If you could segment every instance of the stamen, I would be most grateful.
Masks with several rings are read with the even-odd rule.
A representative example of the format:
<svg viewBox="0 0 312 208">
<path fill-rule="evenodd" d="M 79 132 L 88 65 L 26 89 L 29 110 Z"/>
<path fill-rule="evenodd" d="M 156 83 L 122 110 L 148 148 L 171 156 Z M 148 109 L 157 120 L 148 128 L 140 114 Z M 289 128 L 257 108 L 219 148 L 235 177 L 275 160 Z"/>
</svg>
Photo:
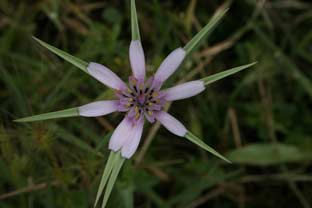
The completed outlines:
<svg viewBox="0 0 312 208">
<path fill-rule="evenodd" d="M 157 92 L 153 92 L 152 95 L 153 97 L 157 97 L 158 95 L 158 93 Z"/>
<path fill-rule="evenodd" d="M 129 112 L 128 114 L 129 118 L 132 118 L 134 122 L 135 122 L 141 118 L 141 116 L 145 116 L 149 122 L 154 122 L 154 115 L 163 108 L 165 101 L 162 95 L 159 90 L 153 87 L 153 80 L 151 79 L 145 83 L 141 80 L 137 80 L 133 77 L 129 77 L 129 83 L 128 88 L 122 91 L 116 93 L 118 98 L 120 99 L 120 105 L 124 110 Z"/>
<path fill-rule="evenodd" d="M 137 105 L 134 109 L 136 113 L 139 112 L 139 109 Z"/>
<path fill-rule="evenodd" d="M 140 115 L 139 113 L 136 113 L 135 118 L 137 121 L 139 119 Z"/>
</svg>

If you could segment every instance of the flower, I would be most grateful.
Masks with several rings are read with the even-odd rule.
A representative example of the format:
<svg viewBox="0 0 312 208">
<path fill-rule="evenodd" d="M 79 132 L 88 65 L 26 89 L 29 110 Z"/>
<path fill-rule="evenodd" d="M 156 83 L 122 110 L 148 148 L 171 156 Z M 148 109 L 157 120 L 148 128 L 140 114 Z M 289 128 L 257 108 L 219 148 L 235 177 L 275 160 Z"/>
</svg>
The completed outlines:
<svg viewBox="0 0 312 208">
<path fill-rule="evenodd" d="M 132 157 L 138 147 L 142 135 L 145 117 L 151 124 L 156 120 L 160 122 L 164 127 L 177 136 L 184 137 L 190 141 L 222 159 L 229 162 L 226 158 L 207 145 L 200 139 L 187 130 L 183 124 L 171 115 L 164 111 L 164 105 L 168 102 L 188 98 L 196 95 L 202 92 L 205 88 L 205 86 L 254 65 L 256 62 L 237 67 L 209 76 L 200 80 L 187 82 L 161 91 L 161 88 L 164 83 L 178 68 L 188 54 L 202 41 L 205 36 L 211 32 L 227 11 L 228 9 L 217 11 L 206 26 L 199 32 L 182 48 L 180 47 L 172 51 L 161 64 L 154 75 L 147 79 L 146 78 L 144 51 L 140 39 L 140 35 L 135 5 L 135 0 L 131 0 L 131 19 L 132 39 L 129 49 L 129 56 L 132 74 L 129 78 L 128 85 L 112 71 L 103 65 L 92 62 L 88 63 L 46 43 L 34 37 L 40 44 L 59 56 L 76 66 L 93 77 L 103 84 L 115 90 L 116 100 L 98 101 L 81 106 L 59 111 L 36 115 L 15 120 L 18 122 L 29 122 L 57 118 L 76 116 L 94 117 L 106 115 L 117 111 L 122 112 L 126 112 L 126 116 L 116 128 L 111 137 L 108 148 L 114 152 L 121 152 L 121 156 L 128 159 Z"/>
<path fill-rule="evenodd" d="M 91 62 L 87 65 L 87 70 L 90 75 L 105 85 L 115 90 L 115 95 L 119 99 L 107 101 L 98 101 L 82 106 L 78 108 L 79 115 L 84 116 L 102 116 L 117 111 L 126 113 L 125 117 L 115 130 L 109 142 L 109 149 L 116 152 L 120 150 L 122 157 L 129 159 L 135 152 L 138 147 L 142 135 L 145 117 L 151 124 L 156 120 L 160 121 L 167 129 L 176 135 L 184 137 L 187 131 L 183 124 L 162 109 L 167 102 L 191 97 L 200 93 L 205 89 L 204 81 L 200 80 L 187 82 L 165 90 L 160 90 L 163 84 L 177 69 L 185 58 L 186 52 L 183 48 L 178 48 L 169 54 L 159 67 L 155 74 L 146 80 L 145 75 L 145 60 L 143 48 L 140 40 L 133 40 L 130 45 L 129 52 L 130 61 L 132 72 L 132 76 L 130 76 L 128 85 L 119 78 L 116 74 L 106 67 L 100 64 Z"/>
<path fill-rule="evenodd" d="M 115 181 L 125 159 L 131 158 L 138 148 L 142 135 L 145 118 L 150 123 L 158 121 L 167 129 L 172 133 L 178 136 L 183 137 L 220 158 L 228 162 L 228 160 L 189 131 L 186 128 L 182 123 L 164 110 L 164 105 L 168 102 L 188 98 L 196 95 L 202 92 L 207 85 L 254 65 L 255 63 L 248 64 L 230 69 L 199 80 L 183 83 L 167 89 L 162 90 L 161 88 L 164 83 L 179 67 L 185 58 L 202 40 L 207 34 L 211 32 L 216 25 L 228 10 L 219 11 L 212 17 L 210 22 L 182 48 L 180 47 L 172 51 L 161 64 L 154 75 L 146 79 L 145 62 L 144 51 L 140 39 L 135 4 L 135 0 L 131 0 L 131 12 L 132 40 L 129 49 L 129 56 L 132 74 L 129 78 L 128 85 L 112 71 L 108 68 L 100 64 L 92 62 L 88 63 L 73 56 L 38 39 L 33 38 L 43 46 L 79 68 L 93 77 L 103 84 L 115 90 L 116 100 L 97 101 L 82 106 L 54 112 L 42 114 L 14 120 L 18 122 L 27 122 L 66 117 L 77 116 L 93 117 L 102 116 L 115 112 L 125 112 L 125 117 L 114 131 L 110 139 L 109 144 L 110 154 L 102 176 L 94 207 L 96 206 L 106 185 L 102 206 L 105 207 Z"/>
</svg>

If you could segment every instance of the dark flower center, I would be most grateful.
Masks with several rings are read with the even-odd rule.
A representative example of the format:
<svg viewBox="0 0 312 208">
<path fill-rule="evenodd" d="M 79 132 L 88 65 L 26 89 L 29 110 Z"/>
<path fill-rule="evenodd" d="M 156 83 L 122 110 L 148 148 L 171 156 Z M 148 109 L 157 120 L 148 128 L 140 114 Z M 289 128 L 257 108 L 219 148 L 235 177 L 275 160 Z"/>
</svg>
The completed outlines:
<svg viewBox="0 0 312 208">
<path fill-rule="evenodd" d="M 163 107 L 166 102 L 164 98 L 165 94 L 160 91 L 158 86 L 154 83 L 153 76 L 145 82 L 141 80 L 137 80 L 137 79 L 131 76 L 129 79 L 129 85 L 128 89 L 123 90 L 116 93 L 119 99 L 119 104 L 118 109 L 119 111 L 128 112 L 127 116 L 135 122 L 142 118 L 145 116 L 148 121 L 153 122 L 155 121 L 155 114 L 163 109 Z"/>
</svg>

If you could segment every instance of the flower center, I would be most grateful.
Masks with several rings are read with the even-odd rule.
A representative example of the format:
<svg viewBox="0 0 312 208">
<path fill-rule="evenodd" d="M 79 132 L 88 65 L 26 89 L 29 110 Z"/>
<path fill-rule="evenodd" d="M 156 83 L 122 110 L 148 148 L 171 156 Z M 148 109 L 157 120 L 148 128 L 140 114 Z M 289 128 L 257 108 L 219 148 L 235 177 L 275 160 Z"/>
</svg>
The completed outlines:
<svg viewBox="0 0 312 208">
<path fill-rule="evenodd" d="M 148 121 L 152 123 L 155 121 L 155 114 L 159 111 L 161 111 L 166 101 L 164 98 L 165 94 L 159 91 L 159 87 L 154 82 L 153 76 L 145 82 L 145 84 L 143 80 L 138 80 L 131 76 L 129 79 L 129 88 L 121 91 L 117 91 L 116 95 L 119 99 L 118 110 L 124 112 L 128 112 L 127 116 L 135 122 L 141 119 L 145 116 Z"/>
</svg>

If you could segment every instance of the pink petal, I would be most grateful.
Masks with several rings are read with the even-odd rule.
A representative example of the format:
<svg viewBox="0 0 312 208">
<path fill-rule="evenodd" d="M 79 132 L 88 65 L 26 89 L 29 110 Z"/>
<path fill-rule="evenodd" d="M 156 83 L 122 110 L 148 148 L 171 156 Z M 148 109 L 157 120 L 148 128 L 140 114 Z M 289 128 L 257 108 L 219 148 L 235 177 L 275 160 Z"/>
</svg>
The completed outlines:
<svg viewBox="0 0 312 208">
<path fill-rule="evenodd" d="M 133 124 L 129 118 L 127 117 L 125 117 L 119 125 L 118 125 L 110 139 L 109 144 L 109 149 L 115 151 L 119 151 L 126 142 L 130 139 L 129 135 L 133 128 Z"/>
<path fill-rule="evenodd" d="M 172 75 L 182 62 L 183 61 L 186 54 L 186 53 L 182 48 L 178 48 L 176 49 L 170 53 L 162 63 L 158 69 L 155 75 L 155 80 L 161 83 L 162 83 L 165 81 Z"/>
<path fill-rule="evenodd" d="M 79 115 L 87 117 L 92 117 L 101 116 L 117 111 L 118 105 L 119 102 L 116 100 L 112 100 L 108 101 L 98 101 L 94 102 L 78 107 Z"/>
<path fill-rule="evenodd" d="M 168 130 L 174 134 L 183 137 L 187 132 L 187 130 L 182 123 L 169 114 L 163 111 L 160 112 L 156 114 L 156 119 Z"/>
<path fill-rule="evenodd" d="M 139 80 L 144 80 L 145 76 L 145 61 L 144 52 L 141 43 L 141 41 L 137 40 L 136 40 L 131 41 L 131 42 L 129 50 L 130 62 L 134 77 L 138 79 Z"/>
<path fill-rule="evenodd" d="M 114 89 L 121 90 L 126 89 L 126 85 L 125 84 L 116 74 L 106 67 L 100 64 L 96 63 L 90 62 L 87 68 L 88 71 L 90 75 L 105 85 Z"/>
<path fill-rule="evenodd" d="M 143 129 L 144 123 L 144 119 L 142 119 L 133 127 L 133 131 L 131 132 L 131 136 L 128 141 L 128 142 L 123 145 L 121 152 L 122 157 L 129 159 L 134 154 L 138 147 L 140 142 L 140 140 L 142 136 Z M 130 137 L 130 134 L 129 135 Z"/>
<path fill-rule="evenodd" d="M 164 98 L 168 101 L 171 101 L 183 99 L 191 97 L 196 95 L 202 92 L 205 88 L 204 82 L 199 80 L 197 81 L 192 81 L 181 84 L 165 90 L 164 89 L 164 93 L 166 93 L 166 97 Z"/>
</svg>

